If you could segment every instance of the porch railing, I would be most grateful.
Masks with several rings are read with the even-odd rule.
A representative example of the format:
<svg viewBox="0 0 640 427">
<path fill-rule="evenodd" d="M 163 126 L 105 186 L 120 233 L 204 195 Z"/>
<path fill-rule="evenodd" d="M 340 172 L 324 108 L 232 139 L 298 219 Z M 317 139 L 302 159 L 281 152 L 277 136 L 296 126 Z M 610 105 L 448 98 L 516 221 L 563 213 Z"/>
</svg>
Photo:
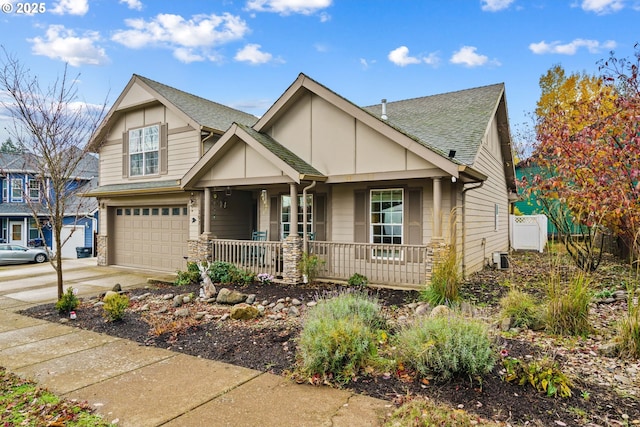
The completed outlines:
<svg viewBox="0 0 640 427">
<path fill-rule="evenodd" d="M 318 273 L 318 279 L 348 280 L 354 273 L 364 274 L 371 284 L 399 285 L 419 287 L 425 284 L 430 276 L 433 259 L 433 250 L 430 246 L 414 245 L 395 245 L 356 243 L 343 243 L 320 241 L 310 241 L 307 246 L 310 253 L 318 256 L 323 262 Z M 211 241 L 212 258 L 215 261 L 225 261 L 256 273 L 268 273 L 276 277 L 282 276 L 283 262 L 282 241 L 262 241 L 215 239 Z"/>
<path fill-rule="evenodd" d="M 427 279 L 430 275 L 433 256 L 432 248 L 428 246 L 354 243 L 344 243 L 317 241 L 311 241 L 309 245 L 309 252 L 316 255 L 324 261 L 319 272 L 319 278 L 346 280 L 355 273 L 365 275 L 371 283 L 393 285 L 411 285 L 417 287 L 425 284 Z"/>
<path fill-rule="evenodd" d="M 212 251 L 212 259 L 215 261 L 222 261 L 232 263 L 240 267 L 256 273 L 267 273 L 276 277 L 282 275 L 282 242 L 276 241 L 262 241 L 240 240 L 215 239 L 211 241 Z"/>
</svg>

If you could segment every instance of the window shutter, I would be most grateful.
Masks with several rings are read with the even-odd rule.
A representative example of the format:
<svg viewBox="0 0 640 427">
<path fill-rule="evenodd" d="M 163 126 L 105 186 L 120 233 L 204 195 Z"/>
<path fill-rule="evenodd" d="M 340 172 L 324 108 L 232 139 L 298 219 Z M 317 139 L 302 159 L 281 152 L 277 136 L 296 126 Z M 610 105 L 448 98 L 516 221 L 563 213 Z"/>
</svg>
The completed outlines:
<svg viewBox="0 0 640 427">
<path fill-rule="evenodd" d="M 313 215 L 315 236 L 315 240 L 320 241 L 326 241 L 327 237 L 326 226 L 326 194 L 316 194 L 314 202 L 314 211 Z"/>
<path fill-rule="evenodd" d="M 280 241 L 279 218 L 280 218 L 279 211 L 279 202 L 278 204 L 279 197 L 275 196 L 270 197 L 270 203 L 269 226 L 269 240 L 274 241 Z"/>
<path fill-rule="evenodd" d="M 406 210 L 406 236 L 405 236 L 407 244 L 414 245 L 423 245 L 422 212 L 422 189 L 409 189 L 405 192 L 407 193 Z"/>
<path fill-rule="evenodd" d="M 168 124 L 165 123 L 160 126 L 160 136 L 159 147 L 160 145 L 159 154 L 160 170 L 160 174 L 168 174 Z"/>
<path fill-rule="evenodd" d="M 123 154 L 122 165 L 122 177 L 126 179 L 129 175 L 129 154 L 128 150 L 129 146 L 128 131 L 124 131 L 122 138 L 122 150 Z"/>
<path fill-rule="evenodd" d="M 410 245 L 423 245 L 423 229 L 422 225 L 423 221 L 422 214 L 422 189 L 406 189 L 405 219 L 406 223 L 405 228 L 405 242 Z M 424 262 L 424 250 L 408 250 L 405 257 L 407 262 Z"/>
<path fill-rule="evenodd" d="M 369 242 L 367 230 L 367 214 L 368 210 L 366 206 L 366 191 L 360 190 L 354 192 L 354 242 L 363 243 Z"/>
</svg>

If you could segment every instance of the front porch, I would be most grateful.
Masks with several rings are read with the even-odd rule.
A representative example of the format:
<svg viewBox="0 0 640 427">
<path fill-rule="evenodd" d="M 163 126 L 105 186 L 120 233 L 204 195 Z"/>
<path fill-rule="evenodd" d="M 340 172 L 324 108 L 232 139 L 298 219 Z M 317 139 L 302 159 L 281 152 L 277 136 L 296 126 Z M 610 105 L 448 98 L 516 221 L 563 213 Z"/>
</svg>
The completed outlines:
<svg viewBox="0 0 640 427">
<path fill-rule="evenodd" d="M 434 247 L 430 245 L 407 245 L 346 243 L 322 241 L 307 241 L 308 253 L 316 255 L 322 260 L 317 279 L 326 280 L 347 281 L 353 274 L 358 273 L 366 276 L 371 284 L 408 287 L 419 289 L 429 281 L 434 255 Z M 210 260 L 228 262 L 257 274 L 267 273 L 282 281 L 294 283 L 296 278 L 302 277 L 298 264 L 302 250 L 302 239 L 298 238 L 293 242 L 296 247 L 293 251 L 287 241 L 261 241 L 222 239 L 213 239 L 208 241 L 207 246 L 210 251 L 207 256 Z"/>
</svg>

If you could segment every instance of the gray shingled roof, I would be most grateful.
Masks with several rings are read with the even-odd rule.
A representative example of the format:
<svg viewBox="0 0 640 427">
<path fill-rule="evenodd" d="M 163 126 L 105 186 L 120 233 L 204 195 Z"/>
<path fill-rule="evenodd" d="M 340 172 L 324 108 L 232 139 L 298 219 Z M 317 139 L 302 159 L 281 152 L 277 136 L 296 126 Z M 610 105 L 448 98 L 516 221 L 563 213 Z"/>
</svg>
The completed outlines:
<svg viewBox="0 0 640 427">
<path fill-rule="evenodd" d="M 172 104 L 201 125 L 209 128 L 224 131 L 234 122 L 240 123 L 251 126 L 258 120 L 255 116 L 197 96 L 174 88 L 139 75 L 134 75 L 160 94 Z"/>
<path fill-rule="evenodd" d="M 248 133 L 257 141 L 264 146 L 271 152 L 299 173 L 305 175 L 323 176 L 323 174 L 285 147 L 269 136 L 244 125 L 240 124 L 237 125 Z"/>
<path fill-rule="evenodd" d="M 420 143 L 444 156 L 448 156 L 449 150 L 455 150 L 456 154 L 454 160 L 465 165 L 472 165 L 480 145 L 500 99 L 504 91 L 504 83 L 486 86 L 442 94 L 387 103 L 387 123 Z M 380 119 L 381 113 L 381 104 L 362 108 Z"/>
</svg>

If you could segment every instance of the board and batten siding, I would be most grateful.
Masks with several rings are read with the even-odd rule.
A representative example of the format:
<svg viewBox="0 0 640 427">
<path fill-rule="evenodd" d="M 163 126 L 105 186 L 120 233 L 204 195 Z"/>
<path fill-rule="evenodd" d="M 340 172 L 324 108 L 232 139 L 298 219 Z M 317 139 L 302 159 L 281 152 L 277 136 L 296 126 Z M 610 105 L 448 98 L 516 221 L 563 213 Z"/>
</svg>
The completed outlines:
<svg viewBox="0 0 640 427">
<path fill-rule="evenodd" d="M 328 177 L 416 170 L 435 170 L 435 165 L 410 152 L 398 144 L 317 95 L 306 93 L 297 100 L 266 132 L 272 137 Z"/>
<path fill-rule="evenodd" d="M 491 259 L 493 252 L 507 251 L 509 246 L 508 223 L 508 209 L 509 205 L 506 180 L 500 148 L 496 122 L 494 118 L 490 126 L 485 140 L 474 163 L 474 168 L 488 176 L 482 187 L 466 192 L 465 198 L 464 231 L 464 238 L 465 256 L 463 262 L 466 275 L 482 269 L 487 262 Z M 496 205 L 498 209 L 498 218 L 496 231 L 495 213 Z"/>
</svg>

